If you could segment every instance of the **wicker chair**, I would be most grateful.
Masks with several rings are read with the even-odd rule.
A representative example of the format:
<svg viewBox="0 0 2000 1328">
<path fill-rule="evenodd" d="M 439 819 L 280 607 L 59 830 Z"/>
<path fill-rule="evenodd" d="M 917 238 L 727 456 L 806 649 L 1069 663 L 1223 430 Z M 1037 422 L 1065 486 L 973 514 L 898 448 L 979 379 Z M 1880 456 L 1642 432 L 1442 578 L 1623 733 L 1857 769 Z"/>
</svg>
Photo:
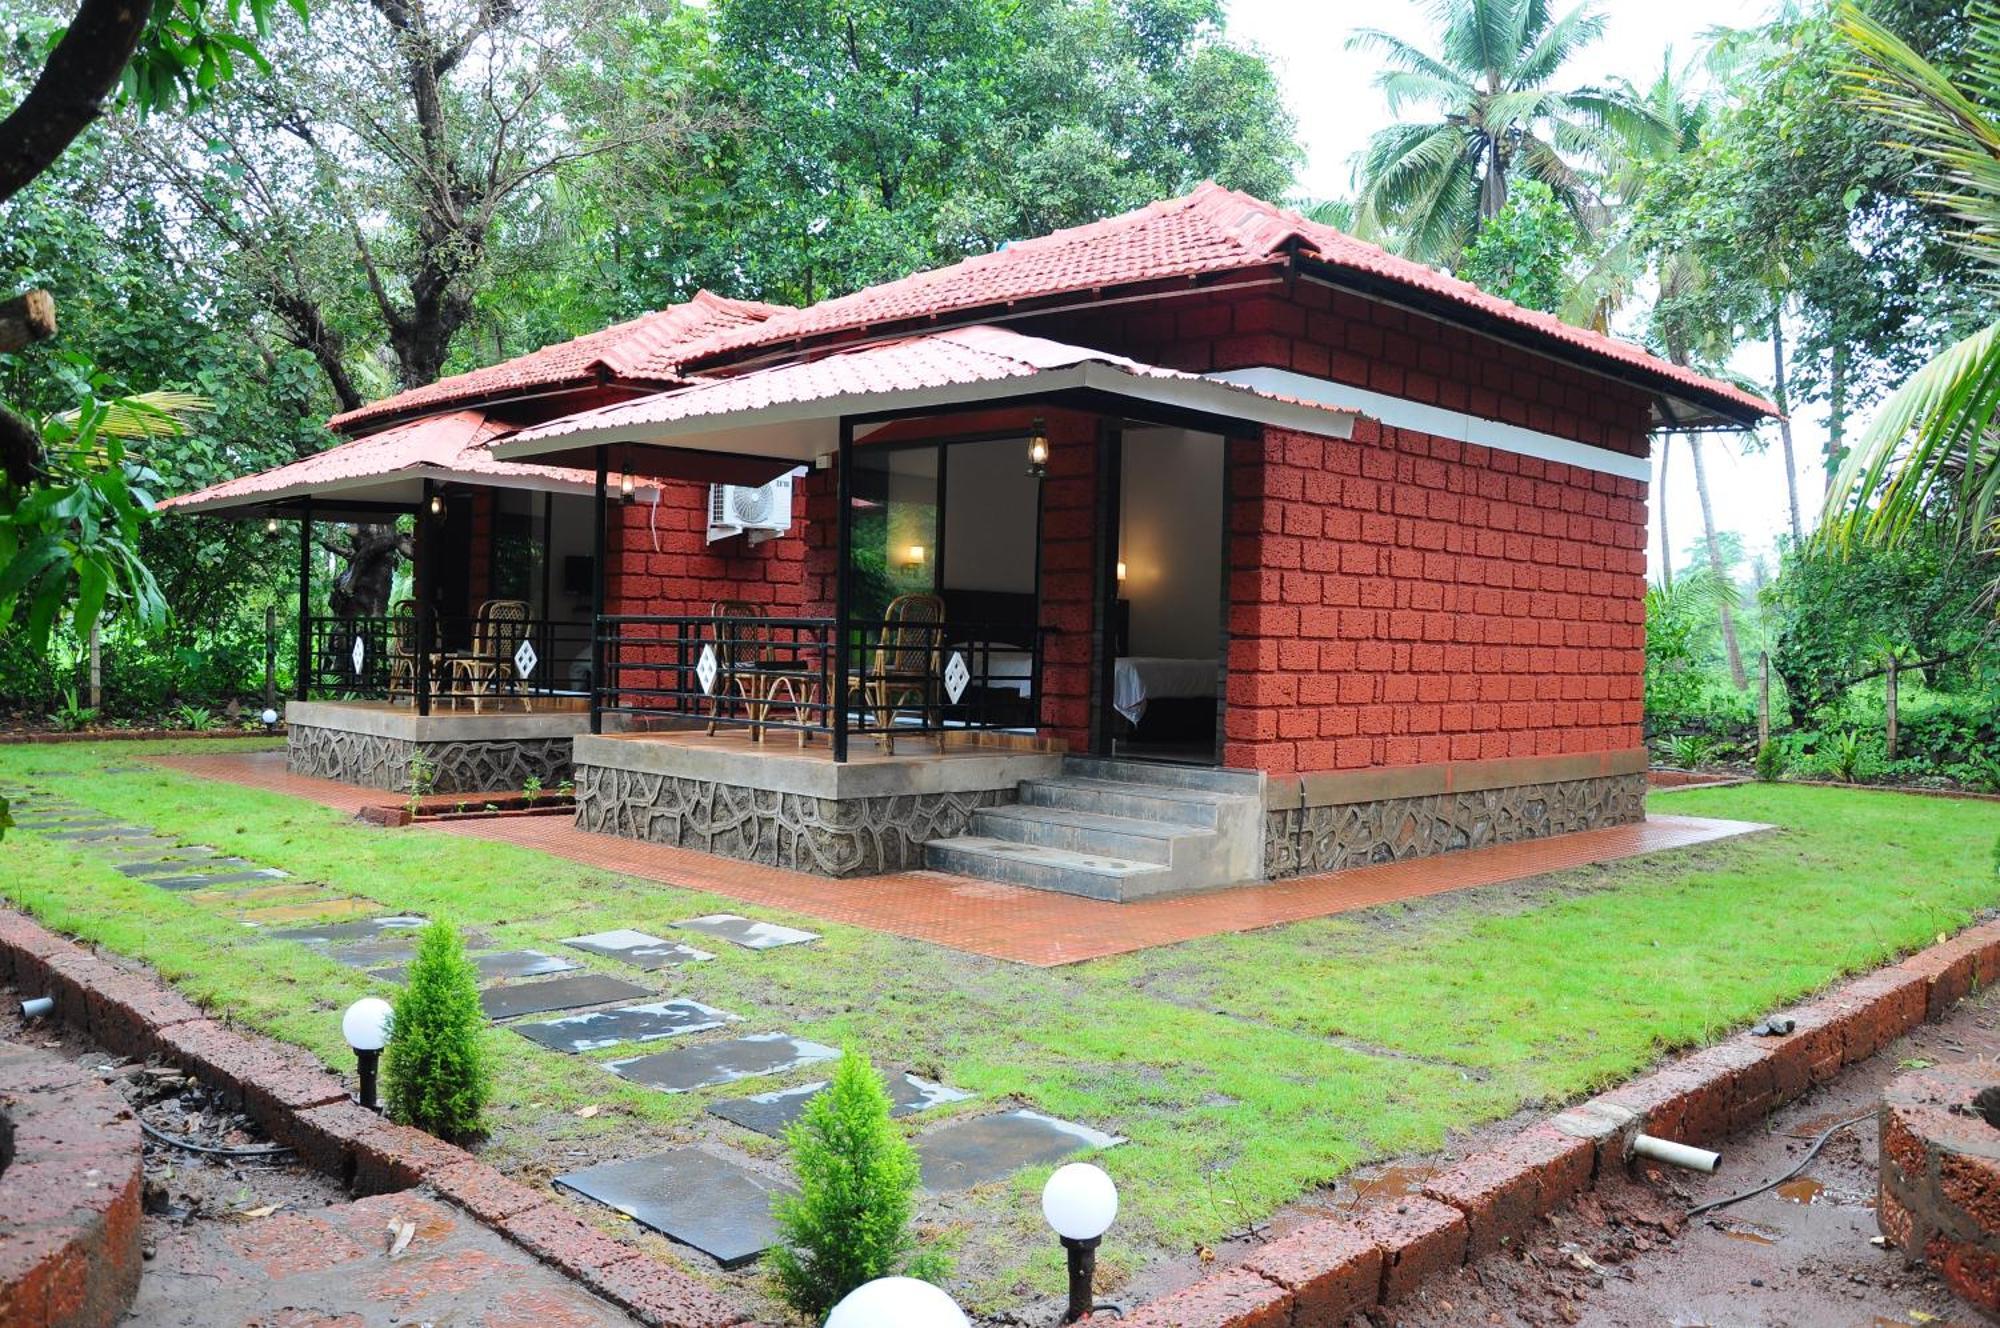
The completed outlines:
<svg viewBox="0 0 2000 1328">
<path fill-rule="evenodd" d="M 528 634 L 529 604 L 522 600 L 489 600 L 480 607 L 474 623 L 471 649 L 454 653 L 446 660 L 459 693 L 471 699 L 476 713 L 485 698 L 503 687 L 512 689 L 517 682 L 514 659 L 517 650 Z"/>
<path fill-rule="evenodd" d="M 718 671 L 710 701 L 711 709 L 706 732 L 711 735 L 716 732 L 726 703 L 733 697 L 741 699 L 755 716 L 758 682 L 755 670 L 764 660 L 764 634 L 758 623 L 765 616 L 759 605 L 737 600 L 717 600 L 710 607 Z M 751 729 L 753 739 L 761 736 L 758 726 L 753 722 Z"/>
<path fill-rule="evenodd" d="M 390 636 L 391 640 L 388 691 L 389 700 L 403 695 L 415 696 L 420 635 L 419 607 L 412 598 L 396 601 L 391 610 Z M 430 675 L 434 686 L 443 681 L 442 672 L 443 656 L 434 650 L 431 655 Z"/>
<path fill-rule="evenodd" d="M 894 754 L 894 721 L 898 708 L 913 698 L 923 707 L 931 700 L 936 682 L 945 602 L 933 593 L 899 595 L 885 609 L 883 630 L 873 651 L 863 682 L 864 702 L 877 721 L 880 740 L 885 751 Z"/>
</svg>

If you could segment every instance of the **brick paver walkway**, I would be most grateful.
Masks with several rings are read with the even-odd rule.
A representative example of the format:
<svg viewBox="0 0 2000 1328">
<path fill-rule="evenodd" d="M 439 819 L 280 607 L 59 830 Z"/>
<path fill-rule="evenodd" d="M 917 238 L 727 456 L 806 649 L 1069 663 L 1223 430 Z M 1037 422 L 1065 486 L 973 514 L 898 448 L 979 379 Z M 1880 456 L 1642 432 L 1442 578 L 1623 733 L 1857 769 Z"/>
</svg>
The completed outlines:
<svg viewBox="0 0 2000 1328">
<path fill-rule="evenodd" d="M 1656 815 L 1643 823 L 1165 899 L 1116 904 L 921 870 L 839 880 L 577 830 L 566 817 L 549 816 L 444 823 L 423 830 L 524 845 L 598 868 L 1035 966 L 1056 966 L 1225 933 L 1254 930 L 1378 905 L 1720 840 L 1770 827 L 1748 822 Z M 394 800 L 392 796 L 285 772 L 282 752 L 156 757 L 162 764 L 207 777 L 292 794 L 346 811 Z"/>
</svg>

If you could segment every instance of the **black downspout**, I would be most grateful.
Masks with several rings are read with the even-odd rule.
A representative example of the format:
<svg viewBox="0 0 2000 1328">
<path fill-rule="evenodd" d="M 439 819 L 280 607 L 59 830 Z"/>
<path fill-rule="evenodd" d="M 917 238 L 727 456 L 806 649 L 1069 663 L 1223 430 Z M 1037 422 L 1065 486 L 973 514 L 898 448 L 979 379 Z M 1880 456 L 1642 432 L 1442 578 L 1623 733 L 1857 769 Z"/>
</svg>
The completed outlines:
<svg viewBox="0 0 2000 1328">
<path fill-rule="evenodd" d="M 852 420 L 842 416 L 839 425 L 837 457 L 837 552 L 832 673 L 832 752 L 835 763 L 845 763 L 848 755 L 849 625 L 852 603 L 852 459 L 854 435 Z"/>
<path fill-rule="evenodd" d="M 434 568 L 432 524 L 437 520 L 432 510 L 435 483 L 428 478 L 423 481 L 421 502 L 413 529 L 413 594 L 416 601 L 416 658 L 414 662 L 414 703 L 418 716 L 429 716 L 431 702 L 430 663 L 434 641 L 433 604 L 430 584 Z"/>
<path fill-rule="evenodd" d="M 308 495 L 302 499 L 299 529 L 298 571 L 298 589 L 299 597 L 297 626 L 295 696 L 298 701 L 307 701 L 312 660 L 310 582 L 311 563 L 312 497 Z"/>
<path fill-rule="evenodd" d="M 607 684 L 605 675 L 606 659 L 603 618 L 605 609 L 607 496 L 608 474 L 606 448 L 600 445 L 595 450 L 595 475 L 593 543 L 592 630 L 590 733 L 601 734 L 603 698 Z"/>
</svg>

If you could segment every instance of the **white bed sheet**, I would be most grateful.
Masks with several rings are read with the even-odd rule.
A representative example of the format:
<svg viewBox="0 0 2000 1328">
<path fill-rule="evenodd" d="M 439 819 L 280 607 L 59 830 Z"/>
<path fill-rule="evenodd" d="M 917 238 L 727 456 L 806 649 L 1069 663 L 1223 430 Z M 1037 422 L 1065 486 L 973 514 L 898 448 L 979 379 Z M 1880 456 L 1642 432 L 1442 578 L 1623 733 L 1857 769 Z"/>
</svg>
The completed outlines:
<svg viewBox="0 0 2000 1328">
<path fill-rule="evenodd" d="M 1150 700 L 1215 698 L 1217 685 L 1217 662 L 1214 658 L 1121 657 L 1115 663 L 1113 704 L 1117 711 L 1135 725 L 1141 721 Z"/>
</svg>

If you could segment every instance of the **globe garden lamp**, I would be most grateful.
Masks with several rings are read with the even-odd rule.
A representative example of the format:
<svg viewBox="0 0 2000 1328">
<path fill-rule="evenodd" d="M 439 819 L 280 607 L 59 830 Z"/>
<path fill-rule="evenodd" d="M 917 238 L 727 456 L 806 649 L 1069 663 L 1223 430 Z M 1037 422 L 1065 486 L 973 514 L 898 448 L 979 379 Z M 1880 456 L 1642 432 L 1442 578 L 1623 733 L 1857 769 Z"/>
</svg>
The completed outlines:
<svg viewBox="0 0 2000 1328">
<path fill-rule="evenodd" d="M 267 707 L 261 712 L 260 719 L 266 729 L 267 734 L 273 731 L 280 717 L 276 709 Z"/>
<path fill-rule="evenodd" d="M 834 1307 L 825 1323 L 825 1328 L 971 1328 L 967 1316 L 942 1289 L 918 1279 L 897 1276 L 870 1281 L 852 1291 Z"/>
<path fill-rule="evenodd" d="M 1090 1314 L 1094 1306 L 1095 1252 L 1105 1231 L 1112 1225 L 1119 1207 L 1116 1186 L 1106 1172 L 1092 1163 L 1070 1163 L 1053 1172 L 1042 1191 L 1042 1211 L 1067 1252 L 1069 1281 L 1068 1304 L 1062 1323 L 1070 1324 Z"/>
<path fill-rule="evenodd" d="M 351 1004 L 343 1015 L 342 1029 L 345 1040 L 356 1053 L 360 1080 L 359 1104 L 370 1110 L 378 1110 L 376 1097 L 377 1067 L 380 1054 L 389 1039 L 393 1017 L 393 1009 L 389 1002 L 377 997 L 365 997 Z"/>
</svg>

